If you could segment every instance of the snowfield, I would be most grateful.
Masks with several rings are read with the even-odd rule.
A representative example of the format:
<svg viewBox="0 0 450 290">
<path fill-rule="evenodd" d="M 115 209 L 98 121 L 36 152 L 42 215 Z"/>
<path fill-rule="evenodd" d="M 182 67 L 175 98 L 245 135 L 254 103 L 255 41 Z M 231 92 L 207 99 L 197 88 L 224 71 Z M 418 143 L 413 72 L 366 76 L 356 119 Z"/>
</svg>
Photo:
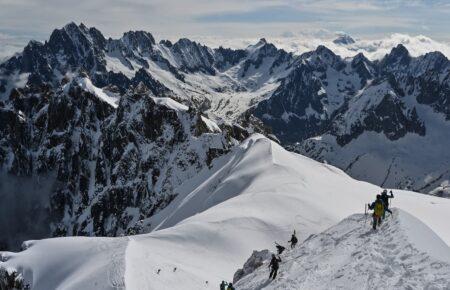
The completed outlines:
<svg viewBox="0 0 450 290">
<path fill-rule="evenodd" d="M 358 214 L 352 215 L 323 233 L 313 236 L 300 246 L 281 255 L 282 262 L 279 271 L 278 277 L 274 280 L 268 280 L 268 260 L 254 272 L 244 277 L 235 285 L 238 290 L 263 289 L 450 289 L 450 254 L 449 247 L 433 232 L 419 220 L 402 210 L 395 210 L 393 216 L 388 218 L 387 222 L 377 231 L 367 231 L 367 222 L 364 215 Z"/>
<path fill-rule="evenodd" d="M 19 253 L 1 252 L 0 267 L 19 270 L 23 275 L 26 283 L 38 289 L 217 289 L 221 280 L 231 280 L 235 271 L 242 266 L 253 250 L 272 248 L 274 240 L 285 244 L 293 230 L 297 231 L 300 243 L 312 235 L 317 235 L 288 255 L 305 257 L 282 264 L 280 273 L 282 277 L 269 286 L 278 289 L 331 289 L 330 285 L 342 289 L 371 287 L 376 284 L 390 289 L 427 286 L 445 290 L 450 260 L 450 231 L 448 224 L 450 213 L 450 200 L 406 191 L 394 191 L 393 206 L 400 209 L 378 234 L 371 231 L 369 222 L 364 226 L 364 215 L 352 215 L 364 212 L 364 205 L 372 200 L 381 191 L 379 187 L 352 179 L 341 170 L 285 150 L 279 145 L 261 135 L 254 135 L 225 155 L 214 160 L 210 169 L 206 169 L 174 190 L 178 196 L 169 206 L 145 222 L 151 225 L 152 232 L 144 235 L 115 238 L 61 238 L 27 242 L 27 249 Z M 265 285 L 263 281 L 268 275 L 267 269 L 261 269 L 242 280 L 237 289 L 259 289 Z M 343 268 L 339 275 L 329 276 L 326 274 L 337 270 Z M 304 283 L 301 277 L 311 278 Z M 331 284 L 339 280 L 341 284 Z M 343 222 L 330 229 L 345 218 Z"/>
</svg>

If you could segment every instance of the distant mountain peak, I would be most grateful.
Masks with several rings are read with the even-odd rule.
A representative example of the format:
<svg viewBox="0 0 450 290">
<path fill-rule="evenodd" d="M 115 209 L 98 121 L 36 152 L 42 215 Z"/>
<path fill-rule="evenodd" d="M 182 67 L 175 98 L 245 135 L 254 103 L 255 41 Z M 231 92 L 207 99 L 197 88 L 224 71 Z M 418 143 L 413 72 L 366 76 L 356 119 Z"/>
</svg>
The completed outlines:
<svg viewBox="0 0 450 290">
<path fill-rule="evenodd" d="M 266 44 L 267 42 L 268 41 L 264 38 L 260 38 L 260 39 L 257 44 Z"/>
<path fill-rule="evenodd" d="M 354 44 L 355 42 L 355 41 L 350 35 L 344 34 L 340 34 L 334 41 L 333 39 L 333 43 L 337 44 L 338 45 L 345 45 Z"/>
</svg>

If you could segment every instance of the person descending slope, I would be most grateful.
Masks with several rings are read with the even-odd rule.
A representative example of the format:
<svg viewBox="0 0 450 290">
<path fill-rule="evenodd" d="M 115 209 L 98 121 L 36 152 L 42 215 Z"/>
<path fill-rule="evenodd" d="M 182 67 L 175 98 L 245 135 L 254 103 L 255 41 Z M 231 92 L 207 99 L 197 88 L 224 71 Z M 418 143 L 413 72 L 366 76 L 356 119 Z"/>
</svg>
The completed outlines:
<svg viewBox="0 0 450 290">
<path fill-rule="evenodd" d="M 276 278 L 279 266 L 280 261 L 281 263 L 281 258 L 275 256 L 275 254 L 272 254 L 272 258 L 269 265 L 269 269 L 271 269 L 269 277 L 270 280 L 270 278 L 274 279 Z"/>
<path fill-rule="evenodd" d="M 232 283 L 229 283 L 227 289 L 228 290 L 235 290 L 235 289 Z"/>
<path fill-rule="evenodd" d="M 381 224 L 381 219 L 384 213 L 384 204 L 381 198 L 381 195 L 377 194 L 376 199 L 373 203 L 368 206 L 370 210 L 374 210 L 373 217 L 373 229 L 375 230 L 378 224 L 379 227 Z"/>
<path fill-rule="evenodd" d="M 226 290 L 228 283 L 227 283 L 224 281 L 222 281 L 220 285 L 220 290 Z"/>
<path fill-rule="evenodd" d="M 278 255 L 282 254 L 282 253 L 285 249 L 285 247 L 280 245 L 276 242 L 275 243 L 277 250 Z"/>
<path fill-rule="evenodd" d="M 389 208 L 389 200 L 390 198 L 394 198 L 394 196 L 391 189 L 390 194 L 390 195 L 387 194 L 387 190 L 385 189 L 384 189 L 381 195 L 381 198 L 383 202 L 384 207 L 383 218 L 384 220 L 386 211 L 390 213 L 392 216 L 392 212 Z"/>
<path fill-rule="evenodd" d="M 298 242 L 298 238 L 297 240 L 295 229 L 291 237 L 291 238 L 290 242 L 289 240 L 288 243 L 291 243 L 291 249 L 295 247 L 297 242 Z"/>
</svg>

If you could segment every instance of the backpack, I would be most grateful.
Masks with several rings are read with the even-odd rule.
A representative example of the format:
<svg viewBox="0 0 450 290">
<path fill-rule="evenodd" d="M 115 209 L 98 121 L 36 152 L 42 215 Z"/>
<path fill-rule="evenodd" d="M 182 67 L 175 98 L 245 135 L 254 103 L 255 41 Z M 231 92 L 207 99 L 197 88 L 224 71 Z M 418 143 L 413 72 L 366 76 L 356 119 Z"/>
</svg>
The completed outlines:
<svg viewBox="0 0 450 290">
<path fill-rule="evenodd" d="M 375 203 L 374 210 L 374 214 L 378 216 L 381 216 L 383 213 L 384 209 L 383 202 L 381 201 L 376 201 Z"/>
</svg>

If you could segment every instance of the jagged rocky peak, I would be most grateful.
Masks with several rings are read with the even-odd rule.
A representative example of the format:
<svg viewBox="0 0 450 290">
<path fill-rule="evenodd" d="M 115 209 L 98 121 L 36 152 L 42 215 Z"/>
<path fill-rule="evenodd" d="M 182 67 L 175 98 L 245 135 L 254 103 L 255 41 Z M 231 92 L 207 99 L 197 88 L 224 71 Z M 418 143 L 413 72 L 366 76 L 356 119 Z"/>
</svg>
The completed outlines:
<svg viewBox="0 0 450 290">
<path fill-rule="evenodd" d="M 250 53 L 260 53 L 261 51 L 266 52 L 272 52 L 277 50 L 277 48 L 272 43 L 266 42 L 268 41 L 264 38 L 261 38 L 256 44 L 250 45 L 247 47 L 247 51 Z"/>
<path fill-rule="evenodd" d="M 352 63 L 371 63 L 371 61 L 361 52 L 357 54 L 352 58 Z"/>
<path fill-rule="evenodd" d="M 326 59 L 334 59 L 338 56 L 335 53 L 325 46 L 323 45 L 319 45 L 316 49 L 315 51 L 318 56 L 323 57 Z"/>
<path fill-rule="evenodd" d="M 220 70 L 222 70 L 238 63 L 244 58 L 248 55 L 248 51 L 243 49 L 237 49 L 225 48 L 221 46 L 220 47 L 214 50 L 215 54 L 215 66 Z"/>
<path fill-rule="evenodd" d="M 178 50 L 188 49 L 195 50 L 209 50 L 209 48 L 201 44 L 191 40 L 187 38 L 181 38 L 173 44 L 173 47 Z"/>
<path fill-rule="evenodd" d="M 175 53 L 177 62 L 181 69 L 185 72 L 201 72 L 212 75 L 215 75 L 216 72 L 213 66 L 214 60 L 213 50 L 209 48 L 194 41 L 192 41 L 186 38 L 180 38 L 170 49 Z"/>
<path fill-rule="evenodd" d="M 354 44 L 355 42 L 355 41 L 350 35 L 346 34 L 341 34 L 332 42 L 338 45 L 347 45 Z"/>
<path fill-rule="evenodd" d="M 323 45 L 319 45 L 314 51 L 308 52 L 302 55 L 301 58 L 307 60 L 314 65 L 324 66 L 330 66 L 334 67 L 339 70 L 344 66 L 342 59 L 332 51 L 330 49 Z"/>
<path fill-rule="evenodd" d="M 278 52 L 278 51 L 277 47 L 273 44 L 272 43 L 268 43 L 265 38 L 261 38 L 257 45 L 258 49 L 258 50 L 260 54 L 269 55 L 273 56 L 274 54 Z"/>
<path fill-rule="evenodd" d="M 159 44 L 160 42 L 160 44 L 169 48 L 173 46 L 173 43 L 169 40 L 160 40 Z"/>
<path fill-rule="evenodd" d="M 407 49 L 403 44 L 398 44 L 397 46 L 392 49 L 390 53 L 385 56 L 380 62 L 382 67 L 387 67 L 400 66 L 398 65 L 404 66 L 409 64 L 411 60 L 411 57 L 408 50 Z"/>
<path fill-rule="evenodd" d="M 267 40 L 264 38 L 260 38 L 260 39 L 257 44 L 258 44 L 262 45 L 267 44 Z"/>
<path fill-rule="evenodd" d="M 100 49 L 104 49 L 106 44 L 106 40 L 100 31 L 95 28 L 87 28 L 82 22 L 79 26 L 72 21 L 61 29 L 55 29 L 52 33 L 48 42 L 50 48 L 54 53 L 58 53 L 61 50 L 67 54 L 76 50 L 81 55 L 85 55 L 87 51 L 88 51 L 94 47 Z"/>
<path fill-rule="evenodd" d="M 429 70 L 434 70 L 439 71 L 445 68 L 449 65 L 449 61 L 447 57 L 442 53 L 438 51 L 433 51 L 435 52 L 430 52 L 425 54 L 425 55 L 418 57 L 419 61 L 422 62 L 424 67 Z"/>
<path fill-rule="evenodd" d="M 359 53 L 353 57 L 351 61 L 351 67 L 356 71 L 359 76 L 361 80 L 361 86 L 364 86 L 368 80 L 374 78 L 376 75 L 376 69 L 374 65 L 370 60 L 365 57 L 363 53 Z"/>
<path fill-rule="evenodd" d="M 133 49 L 137 49 L 141 51 L 142 52 L 147 51 L 151 51 L 154 44 L 155 44 L 155 40 L 151 33 L 143 31 L 130 31 L 123 34 L 122 40 L 125 44 L 130 45 Z"/>
</svg>

